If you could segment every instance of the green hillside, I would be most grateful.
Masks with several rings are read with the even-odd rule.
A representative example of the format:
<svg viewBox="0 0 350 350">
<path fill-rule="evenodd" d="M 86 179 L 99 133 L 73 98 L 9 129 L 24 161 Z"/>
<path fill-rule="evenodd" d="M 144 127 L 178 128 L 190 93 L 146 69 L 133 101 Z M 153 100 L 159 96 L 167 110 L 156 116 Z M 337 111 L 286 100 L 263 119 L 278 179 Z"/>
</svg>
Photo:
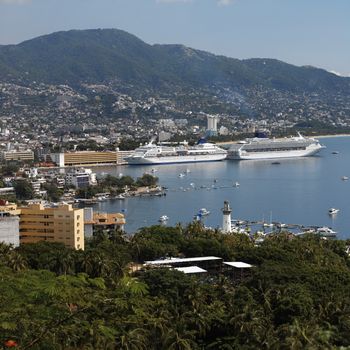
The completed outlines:
<svg viewBox="0 0 350 350">
<path fill-rule="evenodd" d="M 226 87 L 239 89 L 254 86 L 259 86 L 284 90 L 307 91 L 337 91 L 348 92 L 350 87 L 350 79 L 340 77 L 321 69 L 306 67 L 298 67 L 277 60 L 267 59 L 258 59 L 240 60 L 212 54 L 180 45 L 149 45 L 136 37 L 124 31 L 113 29 L 98 29 L 94 30 L 73 30 L 65 32 L 59 32 L 43 36 L 15 45 L 8 45 L 0 46 L 0 80 L 5 81 L 34 81 L 49 83 L 67 83 L 72 85 L 84 82 L 104 82 L 113 80 L 121 83 L 136 84 L 141 88 L 164 89 L 171 90 L 174 85 L 178 87 L 194 87 L 205 88 Z"/>
</svg>

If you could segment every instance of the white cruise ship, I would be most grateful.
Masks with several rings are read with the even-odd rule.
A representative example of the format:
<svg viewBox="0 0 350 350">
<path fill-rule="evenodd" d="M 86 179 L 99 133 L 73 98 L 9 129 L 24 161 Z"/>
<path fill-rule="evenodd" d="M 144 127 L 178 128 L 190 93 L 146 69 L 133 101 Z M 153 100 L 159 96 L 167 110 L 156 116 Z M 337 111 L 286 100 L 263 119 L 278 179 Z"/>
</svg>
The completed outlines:
<svg viewBox="0 0 350 350">
<path fill-rule="evenodd" d="M 317 139 L 304 137 L 299 134 L 298 137 L 293 137 L 281 139 L 256 138 L 248 139 L 240 143 L 235 144 L 229 147 L 227 159 L 248 160 L 265 159 L 286 158 L 310 156 L 315 154 L 326 146 L 321 145 Z"/>
<path fill-rule="evenodd" d="M 227 156 L 227 151 L 213 144 L 201 139 L 197 145 L 191 147 L 186 145 L 175 147 L 156 145 L 152 141 L 149 143 L 136 149 L 133 154 L 124 159 L 131 165 L 159 164 L 180 163 L 198 162 L 219 161 L 225 159 Z"/>
</svg>

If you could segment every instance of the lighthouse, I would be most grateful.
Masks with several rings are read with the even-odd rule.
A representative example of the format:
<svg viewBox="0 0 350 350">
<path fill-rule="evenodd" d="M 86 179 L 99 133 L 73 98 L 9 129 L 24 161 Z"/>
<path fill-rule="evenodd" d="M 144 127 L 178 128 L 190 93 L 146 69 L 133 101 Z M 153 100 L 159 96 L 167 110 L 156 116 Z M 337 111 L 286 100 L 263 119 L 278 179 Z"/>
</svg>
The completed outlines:
<svg viewBox="0 0 350 350">
<path fill-rule="evenodd" d="M 224 208 L 222 209 L 223 215 L 223 225 L 222 229 L 223 233 L 230 233 L 231 231 L 231 214 L 232 210 L 231 209 L 228 201 L 224 201 Z"/>
</svg>

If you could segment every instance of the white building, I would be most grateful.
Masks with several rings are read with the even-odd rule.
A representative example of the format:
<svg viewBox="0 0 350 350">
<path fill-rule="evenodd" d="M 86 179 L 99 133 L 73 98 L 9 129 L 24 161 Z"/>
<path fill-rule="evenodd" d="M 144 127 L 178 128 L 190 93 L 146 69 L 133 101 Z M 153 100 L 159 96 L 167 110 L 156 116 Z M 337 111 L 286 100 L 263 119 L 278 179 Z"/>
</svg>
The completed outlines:
<svg viewBox="0 0 350 350">
<path fill-rule="evenodd" d="M 211 136 L 217 135 L 217 124 L 219 119 L 218 116 L 210 115 L 208 115 L 207 118 L 207 133 L 210 137 Z"/>
<path fill-rule="evenodd" d="M 91 169 L 81 168 L 77 168 L 79 169 L 72 169 L 68 172 L 67 173 L 65 178 L 66 180 L 66 184 L 68 185 L 72 185 L 76 188 L 81 188 L 86 187 L 90 185 L 95 185 L 97 182 L 95 173 L 93 173 Z"/>
<path fill-rule="evenodd" d="M 223 126 L 221 126 L 219 130 L 219 135 L 221 135 L 225 136 L 229 135 L 229 131 L 227 127 Z"/>
<path fill-rule="evenodd" d="M 4 212 L 0 212 L 0 242 L 6 243 L 7 244 L 11 244 L 18 248 L 19 245 L 19 217 L 17 216 L 11 216 L 10 213 Z"/>
</svg>

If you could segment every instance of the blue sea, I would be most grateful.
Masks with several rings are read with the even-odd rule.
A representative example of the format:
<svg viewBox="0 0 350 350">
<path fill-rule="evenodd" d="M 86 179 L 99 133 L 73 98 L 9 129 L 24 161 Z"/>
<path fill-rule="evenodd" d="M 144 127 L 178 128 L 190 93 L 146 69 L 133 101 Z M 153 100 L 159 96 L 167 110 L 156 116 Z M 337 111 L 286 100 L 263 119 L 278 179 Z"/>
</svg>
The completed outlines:
<svg viewBox="0 0 350 350">
<path fill-rule="evenodd" d="M 326 146 L 317 156 L 278 160 L 280 164 L 272 164 L 274 160 L 242 161 L 227 160 L 220 162 L 197 163 L 177 165 L 137 166 L 126 166 L 95 168 L 99 177 L 109 173 L 116 176 L 120 174 L 138 177 L 145 173 L 151 173 L 152 168 L 156 170 L 154 175 L 159 177 L 159 184 L 167 188 L 167 195 L 163 197 L 133 197 L 122 200 L 109 200 L 98 204 L 93 208 L 97 211 L 114 212 L 124 212 L 127 220 L 126 231 L 131 234 L 141 227 L 157 224 L 160 216 L 166 214 L 169 218 L 168 225 L 174 225 L 179 222 L 185 224 L 191 221 L 201 208 L 205 208 L 211 212 L 205 219 L 205 225 L 215 228 L 222 225 L 222 209 L 224 200 L 228 200 L 232 208 L 232 218 L 253 221 L 269 221 L 310 226 L 328 226 L 333 228 L 341 239 L 350 238 L 350 181 L 341 180 L 343 176 L 350 176 L 350 137 L 329 137 L 320 139 L 322 144 Z M 340 209 L 338 214 L 330 216 L 327 211 L 332 207 Z M 234 187 L 235 182 L 239 183 L 239 187 Z M 182 178 L 178 175 L 182 173 L 186 173 Z"/>
</svg>

